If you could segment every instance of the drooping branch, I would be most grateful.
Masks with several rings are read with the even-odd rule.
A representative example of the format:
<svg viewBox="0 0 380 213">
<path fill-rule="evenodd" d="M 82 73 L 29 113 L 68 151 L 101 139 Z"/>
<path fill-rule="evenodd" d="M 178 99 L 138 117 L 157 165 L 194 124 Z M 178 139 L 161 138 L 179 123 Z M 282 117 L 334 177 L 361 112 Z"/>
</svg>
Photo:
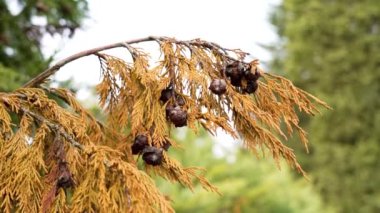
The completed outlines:
<svg viewBox="0 0 380 213">
<path fill-rule="evenodd" d="M 186 168 L 169 155 L 169 147 L 178 148 L 176 141 L 171 137 L 172 129 L 186 126 L 196 132 L 202 127 L 212 135 L 220 128 L 233 137 L 242 139 L 244 146 L 255 154 L 262 148 L 269 151 L 277 164 L 283 159 L 304 176 L 307 176 L 297 161 L 293 150 L 282 142 L 297 133 L 307 149 L 306 131 L 301 128 L 297 110 L 313 115 L 319 112 L 317 106 L 329 108 L 327 104 L 292 84 L 289 79 L 267 73 L 260 69 L 258 59 L 248 63 L 244 61 L 246 53 L 238 49 L 230 49 L 224 48 L 215 43 L 197 39 L 183 41 L 167 37 L 149 37 L 111 44 L 77 53 L 60 61 L 24 85 L 25 87 L 9 93 L 0 93 L 0 131 L 3 135 L 0 139 L 0 160 L 7 161 L 10 166 L 15 160 L 7 160 L 8 155 L 17 155 L 15 145 L 27 147 L 31 159 L 36 152 L 41 157 L 35 162 L 36 171 L 40 171 L 38 165 L 48 165 L 54 181 L 61 175 L 75 179 L 76 186 L 72 198 L 66 198 L 64 188 L 60 187 L 60 194 L 54 197 L 57 187 L 49 192 L 46 201 L 52 202 L 51 198 L 56 198 L 57 208 L 62 209 L 69 207 L 72 212 L 107 211 L 113 208 L 129 210 L 133 208 L 133 212 L 173 212 L 168 202 L 155 187 L 149 175 L 156 174 L 170 181 L 176 181 L 191 189 L 193 188 L 193 179 L 197 179 L 206 190 L 218 192 L 203 176 L 202 171 L 194 167 Z M 68 63 L 90 55 L 99 57 L 102 80 L 95 88 L 99 98 L 99 105 L 103 111 L 106 119 L 103 125 L 82 105 L 67 88 L 51 88 L 41 84 Z M 61 164 L 61 174 L 55 173 L 51 164 L 42 157 L 49 147 L 55 148 L 51 141 L 51 136 L 62 137 L 59 149 L 66 151 L 67 155 L 59 157 L 70 164 Z M 137 46 L 142 42 L 151 42 L 158 45 L 161 54 L 156 61 L 150 59 L 147 52 Z M 127 61 L 106 53 L 111 48 L 124 48 L 131 58 Z M 144 162 L 144 172 L 137 166 L 140 159 Z M 8 175 L 3 182 L 9 185 L 13 177 Z M 9 199 L 7 205 L 11 207 L 17 203 Z M 33 143 L 25 146 L 28 139 L 33 139 Z M 89 201 L 101 204 L 88 206 Z M 26 202 L 31 193 L 24 195 Z M 15 194 L 9 191 L 7 197 Z M 37 127 L 38 133 L 32 133 Z M 14 120 L 13 115 L 20 119 Z M 17 194 L 24 194 L 22 190 Z"/>
<path fill-rule="evenodd" d="M 129 45 L 139 43 L 151 41 L 161 42 L 166 41 L 173 43 L 180 44 L 184 45 L 190 48 L 192 46 L 201 46 L 209 49 L 215 51 L 220 51 L 223 55 L 226 58 L 233 61 L 237 60 L 229 55 L 228 56 L 228 52 L 233 52 L 241 58 L 241 57 L 249 54 L 237 49 L 232 49 L 224 48 L 214 42 L 210 42 L 198 39 L 195 39 L 187 41 L 183 41 L 177 40 L 173 38 L 163 37 L 150 36 L 148 37 L 120 42 L 119 42 L 103 46 L 82 51 L 61 60 L 32 79 L 23 85 L 24 88 L 29 87 L 36 87 L 42 83 L 48 78 L 54 74 L 67 64 L 83 57 L 91 55 L 97 55 L 99 52 L 107 50 L 121 47 L 125 48 L 134 56 L 134 52 Z"/>
<path fill-rule="evenodd" d="M 287 148 L 277 136 L 287 140 L 288 136 L 284 133 L 281 123 L 284 119 L 289 136 L 296 128 L 306 148 L 307 142 L 306 134 L 298 125 L 299 120 L 293 109 L 294 104 L 298 106 L 308 114 L 313 114 L 318 110 L 312 105 L 314 101 L 323 106 L 327 105 L 295 87 L 287 80 L 266 74 L 260 69 L 258 60 L 254 60 L 248 63 L 243 61 L 248 54 L 238 49 L 230 49 L 224 48 L 217 44 L 199 39 L 187 40 L 178 40 L 173 38 L 148 36 L 144 38 L 121 42 L 87 50 L 65 58 L 30 81 L 24 86 L 29 87 L 40 86 L 46 79 L 67 64 L 85 56 L 94 55 L 100 58 L 103 80 L 96 86 L 97 92 L 100 96 L 100 106 L 106 110 L 110 127 L 117 129 L 124 129 L 130 126 L 130 138 L 134 137 L 142 132 L 149 130 L 154 146 L 161 147 L 166 143 L 165 139 L 170 133 L 170 125 L 177 127 L 188 126 L 196 130 L 197 121 L 212 134 L 219 126 L 233 136 L 242 135 L 245 142 L 253 151 L 257 144 L 265 145 L 272 151 L 276 160 L 283 156 L 293 164 L 303 173 L 291 151 L 283 152 Z M 152 67 L 147 53 L 131 45 L 142 42 L 157 42 L 162 54 L 157 66 Z M 119 47 L 127 49 L 133 60 L 131 64 L 101 51 Z M 87 116 L 83 109 L 77 107 L 84 121 Z M 228 112 L 233 112 L 236 117 L 229 117 Z M 207 119 L 199 119 L 203 113 Z M 249 133 L 253 129 L 257 130 L 254 134 Z M 125 102 L 130 105 L 126 111 Z M 231 123 L 235 124 L 235 129 L 231 127 Z M 262 76 L 264 81 L 257 81 Z M 161 113 L 165 107 L 165 114 Z"/>
</svg>

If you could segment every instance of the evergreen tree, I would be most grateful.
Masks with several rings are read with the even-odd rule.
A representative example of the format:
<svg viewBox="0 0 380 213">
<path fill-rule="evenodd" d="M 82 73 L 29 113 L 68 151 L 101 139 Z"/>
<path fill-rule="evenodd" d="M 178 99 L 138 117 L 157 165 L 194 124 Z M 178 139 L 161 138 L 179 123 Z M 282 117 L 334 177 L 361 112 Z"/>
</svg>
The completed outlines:
<svg viewBox="0 0 380 213">
<path fill-rule="evenodd" d="M 173 201 L 173 206 L 176 211 L 181 213 L 192 212 L 202 212 L 206 213 L 219 212 L 236 212 L 295 213 L 304 212 L 311 213 L 330 212 L 322 204 L 321 199 L 308 180 L 296 178 L 292 175 L 291 170 L 282 164 L 281 172 L 273 166 L 274 162 L 269 159 L 261 159 L 255 158 L 246 150 L 240 147 L 228 148 L 227 147 L 219 148 L 223 150 L 223 155 L 216 156 L 212 150 L 221 145 L 212 144 L 212 139 L 203 130 L 198 134 L 188 131 L 182 131 L 177 133 L 175 139 L 181 142 L 182 149 L 174 149 L 169 151 L 170 155 L 181 161 L 185 165 L 190 165 L 195 164 L 207 170 L 205 177 L 208 179 L 219 189 L 222 195 L 205 192 L 202 188 L 200 184 L 196 184 L 192 192 L 178 184 L 172 184 L 159 179 L 158 185 L 162 192 L 169 195 Z"/>
<path fill-rule="evenodd" d="M 63 1 L 41 0 L 26 0 L 14 1 L 10 5 L 10 1 L 0 0 L 0 91 L 10 91 L 20 86 L 48 66 L 51 61 L 51 56 L 45 57 L 41 50 L 41 42 L 44 36 L 48 34 L 52 36 L 58 35 L 63 37 L 72 36 L 77 29 L 81 26 L 81 22 L 85 16 L 87 9 L 87 0 L 67 0 Z"/>
<path fill-rule="evenodd" d="M 335 109 L 322 117 L 311 120 L 303 118 L 303 122 L 307 123 L 313 145 L 311 149 L 312 157 L 302 158 L 306 165 L 307 170 L 312 173 L 313 181 L 328 204 L 335 206 L 339 212 L 380 212 L 380 162 L 379 158 L 380 154 L 380 54 L 380 2 L 371 0 L 355 1 L 312 1 L 284 0 L 282 4 L 273 15 L 273 21 L 282 39 L 283 49 L 274 62 L 276 71 L 281 67 L 289 78 L 295 81 L 299 85 L 326 99 L 331 106 Z"/>
</svg>

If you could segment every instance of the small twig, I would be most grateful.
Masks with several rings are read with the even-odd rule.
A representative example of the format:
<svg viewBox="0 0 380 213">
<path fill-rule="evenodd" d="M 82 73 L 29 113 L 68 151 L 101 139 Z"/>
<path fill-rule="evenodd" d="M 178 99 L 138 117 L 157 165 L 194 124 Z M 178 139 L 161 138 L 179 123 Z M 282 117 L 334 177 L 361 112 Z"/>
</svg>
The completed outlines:
<svg viewBox="0 0 380 213">
<path fill-rule="evenodd" d="M 56 96 L 63 101 L 68 105 L 72 107 L 70 104 L 70 102 L 63 96 L 58 93 L 55 88 L 49 88 L 44 86 L 40 86 L 41 88 L 47 92 Z M 98 125 L 102 128 L 106 128 L 106 126 L 100 121 L 94 118 L 94 119 Z M 72 93 L 71 95 L 73 95 Z"/>
<path fill-rule="evenodd" d="M 26 107 L 21 107 L 21 111 L 31 116 L 37 120 L 42 123 L 45 123 L 49 128 L 63 136 L 67 141 L 75 147 L 81 150 L 85 149 L 84 148 L 83 145 L 78 142 L 70 135 L 65 131 L 63 129 L 61 126 L 52 122 L 40 115 L 25 108 Z"/>
<path fill-rule="evenodd" d="M 220 51 L 222 51 L 224 57 L 228 59 L 234 61 L 238 61 L 235 58 L 228 55 L 228 51 L 231 52 L 235 52 L 235 50 L 233 50 L 221 47 L 221 46 L 213 42 L 208 42 L 203 40 L 197 39 L 193 39 L 195 40 L 183 41 L 179 41 L 175 40 L 171 42 L 184 45 L 191 49 L 190 47 L 193 46 L 200 46 L 205 47 L 211 50 Z"/>
</svg>

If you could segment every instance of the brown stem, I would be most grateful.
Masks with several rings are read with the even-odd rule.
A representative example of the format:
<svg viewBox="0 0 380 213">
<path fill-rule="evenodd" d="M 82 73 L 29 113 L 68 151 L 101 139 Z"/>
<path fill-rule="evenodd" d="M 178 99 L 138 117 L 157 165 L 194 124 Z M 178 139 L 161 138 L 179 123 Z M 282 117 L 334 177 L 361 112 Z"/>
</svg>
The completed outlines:
<svg viewBox="0 0 380 213">
<path fill-rule="evenodd" d="M 71 105 L 71 103 L 63 96 L 57 92 L 57 89 L 53 88 L 46 87 L 44 86 L 39 87 L 44 90 L 48 93 L 53 95 L 57 97 L 73 108 Z M 107 128 L 105 124 L 104 124 L 100 121 L 94 118 L 94 119 L 99 126 L 104 129 Z M 79 115 L 79 112 L 78 113 Z"/>
<path fill-rule="evenodd" d="M 59 133 L 61 135 L 70 143 L 75 147 L 81 149 L 79 150 L 83 150 L 83 145 L 79 143 L 70 135 L 65 131 L 63 129 L 60 125 L 54 123 L 48 120 L 42 116 L 27 109 L 23 107 L 21 107 L 21 111 L 29 115 L 35 119 L 42 123 L 45 123 L 48 127 L 54 131 Z"/>
<path fill-rule="evenodd" d="M 57 72 L 60 68 L 69 63 L 80 58 L 94 54 L 98 53 L 98 52 L 102 51 L 119 47 L 125 47 L 125 44 L 131 44 L 143 42 L 156 40 L 156 38 L 152 36 L 123 42 L 119 42 L 99 47 L 83 51 L 70 56 L 61 60 L 54 65 L 44 71 L 23 85 L 23 87 L 32 87 L 36 86 L 40 84 L 49 77 Z"/>
</svg>

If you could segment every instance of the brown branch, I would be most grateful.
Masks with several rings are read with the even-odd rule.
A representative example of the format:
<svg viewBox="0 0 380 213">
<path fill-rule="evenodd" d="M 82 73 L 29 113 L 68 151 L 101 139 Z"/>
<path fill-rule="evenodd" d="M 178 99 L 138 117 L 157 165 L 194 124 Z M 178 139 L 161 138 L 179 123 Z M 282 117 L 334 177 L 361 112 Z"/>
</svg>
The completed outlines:
<svg viewBox="0 0 380 213">
<path fill-rule="evenodd" d="M 54 65 L 44 71 L 35 77 L 25 84 L 24 83 L 23 87 L 32 87 L 36 86 L 40 84 L 49 77 L 57 72 L 60 68 L 69 63 L 83 57 L 98 53 L 98 52 L 102 51 L 119 47 L 125 47 L 125 44 L 131 44 L 155 40 L 155 38 L 151 36 L 149 37 L 122 42 L 119 42 L 99 47 L 83 51 L 70 56 L 61 60 Z"/>
<path fill-rule="evenodd" d="M 197 39 L 186 41 L 180 41 L 173 38 L 165 37 L 160 37 L 150 36 L 148 37 L 115 43 L 95 48 L 86 50 L 75 54 L 61 60 L 32 79 L 23 85 L 23 87 L 35 87 L 39 85 L 52 75 L 56 73 L 62 67 L 71 62 L 86 56 L 93 55 L 99 55 L 98 53 L 105 50 L 122 47 L 127 48 L 134 57 L 135 53 L 129 45 L 132 44 L 150 41 L 157 41 L 155 42 L 168 41 L 174 43 L 180 44 L 184 45 L 188 47 L 193 46 L 202 46 L 209 49 L 222 51 L 223 55 L 227 58 L 231 60 L 235 61 L 238 60 L 228 55 L 227 51 L 234 52 L 236 51 L 234 50 L 224 48 L 217 44 L 212 42 L 208 42 L 203 40 Z"/>
</svg>

